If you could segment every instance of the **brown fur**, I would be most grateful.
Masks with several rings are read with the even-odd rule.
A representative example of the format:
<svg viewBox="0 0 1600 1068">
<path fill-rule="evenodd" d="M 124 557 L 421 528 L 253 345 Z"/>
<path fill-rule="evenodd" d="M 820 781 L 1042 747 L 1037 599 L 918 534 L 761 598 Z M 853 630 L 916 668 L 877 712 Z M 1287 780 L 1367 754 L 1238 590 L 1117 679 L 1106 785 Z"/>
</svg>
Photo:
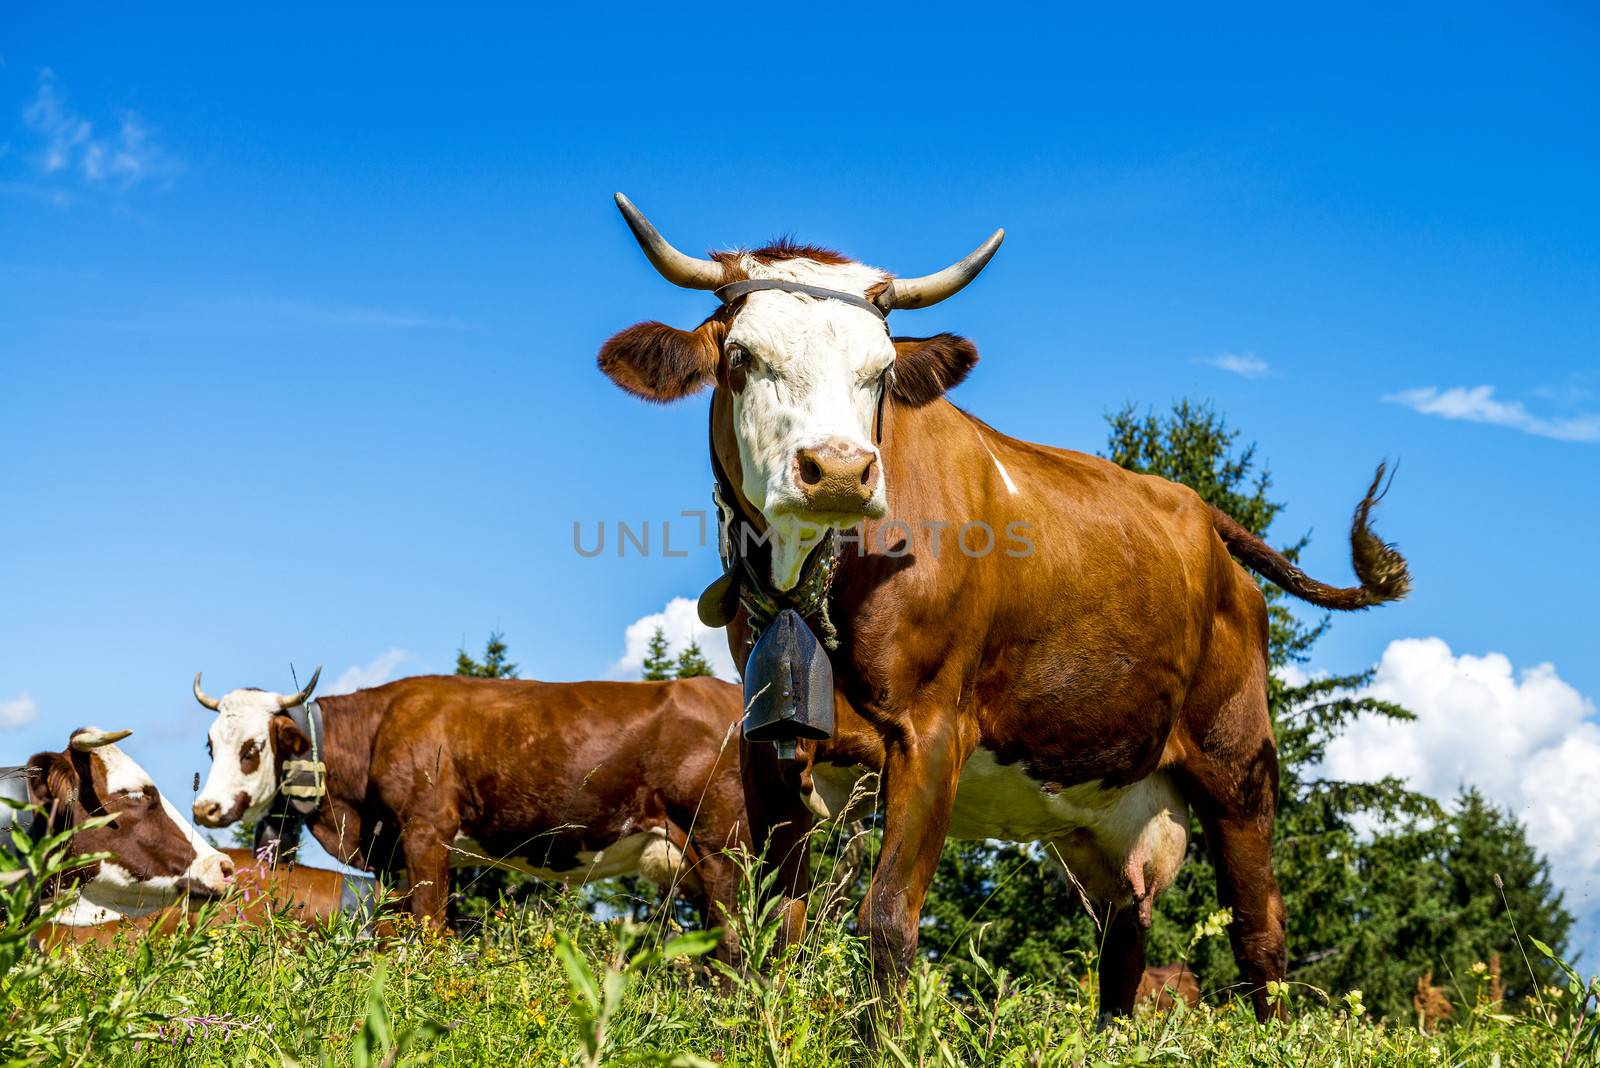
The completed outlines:
<svg viewBox="0 0 1600 1068">
<path fill-rule="evenodd" d="M 1363 609 L 1403 598 L 1411 591 L 1411 581 L 1408 564 L 1395 547 L 1379 539 L 1370 527 L 1370 512 L 1386 491 L 1379 492 L 1387 465 L 1379 464 L 1371 486 L 1355 510 L 1350 536 L 1353 568 L 1361 582 L 1359 587 L 1337 588 L 1311 578 L 1260 539 L 1218 508 L 1211 507 L 1213 523 L 1232 554 L 1247 566 L 1295 596 L 1322 607 L 1338 610 Z"/>
<path fill-rule="evenodd" d="M 222 851 L 235 864 L 235 887 L 222 906 L 210 914 L 210 927 L 232 922 L 265 923 L 269 914 L 279 913 L 308 924 L 321 923 L 340 914 L 345 878 L 341 872 L 296 865 L 267 866 L 249 850 L 224 847 Z M 46 924 L 33 938 L 39 948 L 84 944 L 107 946 L 122 942 L 129 945 L 145 937 L 162 937 L 180 929 L 194 918 L 193 910 L 183 903 L 145 915 L 94 926 Z"/>
<path fill-rule="evenodd" d="M 1183 962 L 1158 966 L 1149 966 L 1144 969 L 1137 988 L 1136 1001 L 1150 1005 L 1158 1011 L 1170 1011 L 1176 1006 L 1177 1000 L 1181 1000 L 1190 1007 L 1198 1007 L 1201 1000 L 1201 991 L 1194 973 Z"/>
<path fill-rule="evenodd" d="M 967 339 L 950 333 L 942 333 L 928 338 L 894 338 L 896 357 L 892 374 L 892 394 L 895 399 L 911 407 L 919 407 L 933 402 L 964 380 L 978 361 L 978 353 L 975 345 Z"/>
<path fill-rule="evenodd" d="M 833 661 L 838 725 L 834 739 L 800 745 L 799 760 L 780 764 L 770 746 L 741 742 L 741 766 L 752 836 L 780 891 L 795 898 L 783 911 L 785 937 L 797 938 L 804 921 L 803 895 L 808 887 L 803 781 L 820 764 L 858 765 L 879 773 L 884 839 L 860 916 L 878 978 L 902 978 L 916 951 L 920 913 L 948 830 L 962 767 L 979 746 L 1051 788 L 1129 785 L 1164 770 L 1199 818 L 1216 867 L 1221 903 L 1233 911 L 1232 948 L 1259 1017 L 1282 1013 L 1266 999 L 1265 986 L 1285 973 L 1284 909 L 1271 866 L 1271 837 L 1278 791 L 1277 752 L 1267 705 L 1267 613 L 1261 590 L 1229 552 L 1299 596 L 1334 607 L 1362 607 L 1403 595 L 1408 586 L 1404 560 L 1366 526 L 1377 483 L 1358 508 L 1351 543 L 1361 587 L 1343 591 L 1312 580 L 1184 486 L 1124 470 L 1102 459 L 1009 438 L 940 398 L 977 359 L 969 342 L 944 335 L 911 348 L 896 342 L 904 363 L 884 418 L 881 460 L 891 513 L 860 524 L 866 555 L 846 551 L 836 568 L 830 612 L 841 642 Z M 1151 899 L 1107 891 L 1101 1002 L 1109 1011 L 1130 1011 L 1142 977 Z M 1025 524 L 1034 550 L 1020 559 L 999 552 L 975 559 L 955 550 L 948 526 L 939 552 L 931 543 L 932 524 L 956 526 L 975 519 L 997 532 Z M 712 399 L 712 449 L 734 488 L 741 485 L 728 376 L 723 375 Z M 607 371 L 626 389 L 661 399 L 681 393 L 671 356 L 656 388 Z M 742 610 L 727 629 L 730 648 L 741 665 L 748 654 L 749 624 Z M 913 530 L 909 551 L 884 552 L 885 533 Z M 759 530 L 766 524 L 740 496 L 728 505 Z M 626 372 L 648 379 L 649 362 L 636 359 Z M 1001 463 L 1019 489 L 1010 492 L 996 465 Z"/>
<path fill-rule="evenodd" d="M 694 331 L 680 330 L 658 322 L 639 323 L 616 334 L 603 345 L 598 358 L 599 368 L 621 388 L 645 400 L 665 403 L 693 394 L 712 382 L 717 372 L 724 329 L 719 320 L 709 319 Z"/>
<path fill-rule="evenodd" d="M 845 554 L 837 572 L 832 616 L 843 642 L 833 664 L 843 708 L 834 740 L 800 747 L 804 761 L 861 764 L 883 774 L 884 844 L 860 918 L 880 977 L 901 976 L 914 954 L 921 905 L 936 866 L 963 763 L 979 745 L 1043 783 L 1129 785 L 1161 768 L 1171 774 L 1200 820 L 1219 875 L 1221 903 L 1233 908 L 1233 948 L 1260 1015 L 1279 1013 L 1265 998 L 1265 984 L 1285 974 L 1284 912 L 1271 867 L 1271 833 L 1278 787 L 1277 755 L 1266 700 L 1267 615 L 1260 589 L 1231 558 L 1208 507 L 1189 488 L 1131 473 L 1099 458 L 1013 440 L 941 400 L 918 407 L 891 403 L 884 454 L 892 514 L 862 525 L 867 546 L 880 546 L 882 525 L 898 520 L 921 532 L 929 520 L 1030 524 L 1035 550 L 1027 559 L 934 552 L 919 532 L 908 556 Z M 808 821 L 792 767 L 779 767 L 769 747 L 744 745 L 744 777 L 753 837 L 774 860 L 782 890 L 797 895 L 808 883 L 801 837 Z M 1109 914 L 1102 971 L 1102 1004 L 1114 1011 L 1131 1011 L 1143 971 L 1148 905 L 1101 903 Z M 738 463 L 727 401 L 720 390 L 714 404 L 713 445 L 736 487 Z M 742 659 L 748 630 L 742 615 L 729 630 L 730 649 Z M 1020 490 L 1009 494 L 994 466 L 1001 461 Z M 788 935 L 798 933 L 801 916 L 791 908 Z"/>
<path fill-rule="evenodd" d="M 641 830 L 661 830 L 685 854 L 690 873 L 678 889 L 697 902 L 708 925 L 720 923 L 736 892 L 737 871 L 724 850 L 748 841 L 734 745 L 724 743 L 743 709 L 739 688 L 711 677 L 665 682 L 598 682 L 564 683 L 430 676 L 405 679 L 351 694 L 321 698 L 328 797 L 305 825 L 332 857 L 363 870 L 406 874 L 411 913 L 439 922 L 445 919 L 453 844 L 458 834 L 473 839 L 493 858 L 519 858 L 539 868 L 575 870 L 579 851 L 597 851 Z M 283 714 L 273 724 L 279 779 L 284 751 L 296 748 L 297 727 Z"/>
<path fill-rule="evenodd" d="M 161 803 L 159 791 L 152 785 L 138 802 L 107 792 L 105 768 L 96 751 L 83 752 L 69 748 L 61 752 L 33 754 L 27 765 L 30 800 L 45 811 L 45 834 L 55 834 L 70 828 L 80 828 L 68 843 L 68 857 L 105 853 L 137 881 L 183 875 L 195 861 L 196 853 L 184 830 L 173 821 Z M 101 861 L 95 860 L 78 865 L 45 890 L 49 893 L 92 879 L 99 873 Z M 90 819 L 110 815 L 112 822 L 98 826 L 83 827 Z M 200 887 L 192 887 L 196 893 L 209 893 Z"/>
</svg>

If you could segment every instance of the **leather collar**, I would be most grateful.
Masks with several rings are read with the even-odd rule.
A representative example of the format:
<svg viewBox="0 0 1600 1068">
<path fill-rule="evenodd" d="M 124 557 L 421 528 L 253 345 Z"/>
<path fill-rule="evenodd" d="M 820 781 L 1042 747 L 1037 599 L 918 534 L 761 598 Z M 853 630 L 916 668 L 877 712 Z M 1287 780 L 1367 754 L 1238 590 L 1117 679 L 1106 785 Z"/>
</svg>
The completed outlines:
<svg viewBox="0 0 1600 1068">
<path fill-rule="evenodd" d="M 308 738 L 310 746 L 307 757 L 285 759 L 283 766 L 283 775 L 278 787 L 278 793 L 285 800 L 289 810 L 300 817 L 306 817 L 318 811 L 326 794 L 326 768 L 322 758 L 323 721 L 319 703 L 313 698 L 307 700 L 304 705 L 291 708 L 285 712 L 298 729 Z"/>
<path fill-rule="evenodd" d="M 801 283 L 777 279 L 746 279 L 725 284 L 713 292 L 725 306 L 752 292 L 774 290 L 799 294 L 842 302 L 868 311 L 886 323 L 888 310 L 892 305 L 892 281 L 880 299 L 886 303 L 879 304 L 854 294 Z"/>
</svg>

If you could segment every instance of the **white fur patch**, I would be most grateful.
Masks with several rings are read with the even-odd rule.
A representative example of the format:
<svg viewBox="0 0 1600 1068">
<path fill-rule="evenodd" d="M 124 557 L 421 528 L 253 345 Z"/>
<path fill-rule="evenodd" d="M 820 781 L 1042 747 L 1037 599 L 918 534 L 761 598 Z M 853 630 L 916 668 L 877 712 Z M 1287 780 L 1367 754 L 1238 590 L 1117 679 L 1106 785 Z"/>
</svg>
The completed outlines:
<svg viewBox="0 0 1600 1068">
<path fill-rule="evenodd" d="M 750 294 L 729 328 L 728 343 L 743 346 L 753 357 L 744 389 L 733 397 L 733 419 L 743 473 L 742 493 L 767 519 L 774 532 L 773 581 L 779 590 L 792 589 L 809 546 L 796 516 L 824 529 L 853 526 L 862 516 L 832 516 L 810 513 L 793 478 L 793 464 L 798 451 L 835 439 L 878 454 L 871 435 L 881 375 L 892 365 L 896 352 L 880 318 L 866 310 L 838 301 L 779 291 L 760 291 Z M 807 259 L 787 259 L 764 264 L 746 256 L 741 263 L 750 278 L 783 279 L 861 296 L 889 277 L 881 270 L 857 263 L 834 265 Z M 886 509 L 886 487 L 880 478 L 871 506 L 875 515 Z"/>
<path fill-rule="evenodd" d="M 220 707 L 208 732 L 212 753 L 212 762 L 204 785 L 196 800 L 196 807 L 214 801 L 223 813 L 229 813 L 242 793 L 250 801 L 242 819 L 246 821 L 259 820 L 265 813 L 276 791 L 274 776 L 275 761 L 270 736 L 270 722 L 280 706 L 282 695 L 264 691 L 239 689 L 220 698 Z M 241 748 L 249 741 L 254 741 L 261 755 L 255 772 L 245 774 L 240 759 Z"/>
<path fill-rule="evenodd" d="M 994 465 L 1008 491 L 1012 495 L 1017 495 L 1018 490 L 1007 470 L 986 443 L 982 442 L 981 435 L 980 440 Z"/>
<path fill-rule="evenodd" d="M 1093 896 L 1105 902 L 1147 901 L 1171 883 L 1183 859 L 1187 841 L 1188 809 L 1170 777 L 1160 771 L 1128 786 L 1103 790 L 1098 784 L 1080 784 L 1049 792 L 1019 764 L 1001 766 L 989 750 L 977 749 L 963 769 L 949 831 L 950 837 L 1048 843 L 1045 851 Z"/>
<path fill-rule="evenodd" d="M 660 828 L 625 836 L 600 851 L 579 851 L 574 867 L 562 870 L 539 868 L 518 857 L 501 858 L 489 856 L 479 842 L 464 836 L 457 836 L 451 847 L 451 864 L 455 867 L 491 866 L 522 872 L 544 880 L 579 883 L 637 873 L 662 887 L 685 882 L 685 854 Z"/>
</svg>

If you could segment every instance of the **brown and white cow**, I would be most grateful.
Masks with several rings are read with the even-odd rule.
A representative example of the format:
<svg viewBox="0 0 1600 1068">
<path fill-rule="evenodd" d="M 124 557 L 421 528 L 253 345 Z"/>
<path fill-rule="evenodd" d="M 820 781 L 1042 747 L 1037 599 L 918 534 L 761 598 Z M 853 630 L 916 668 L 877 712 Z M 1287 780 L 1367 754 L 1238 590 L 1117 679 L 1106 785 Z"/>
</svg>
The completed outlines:
<svg viewBox="0 0 1600 1068">
<path fill-rule="evenodd" d="M 220 851 L 234 866 L 234 878 L 222 905 L 208 913 L 210 926 L 239 922 L 264 925 L 272 915 L 281 915 L 312 927 L 346 915 L 363 921 L 372 917 L 378 896 L 373 879 L 332 870 L 288 863 L 275 863 L 246 849 L 225 847 Z M 52 923 L 44 925 L 34 936 L 34 942 L 43 949 L 66 944 L 92 944 L 104 946 L 170 934 L 193 922 L 196 915 L 181 902 L 154 912 L 87 926 Z"/>
<path fill-rule="evenodd" d="M 693 331 L 644 322 L 611 337 L 599 352 L 600 369 L 630 394 L 665 402 L 711 388 L 711 453 L 736 534 L 765 601 L 801 607 L 817 530 L 859 529 L 859 544 L 840 546 L 826 603 L 839 643 L 831 658 L 840 724 L 831 742 L 801 742 L 798 760 L 780 762 L 772 746 L 744 744 L 743 761 L 753 838 L 783 869 L 779 885 L 795 896 L 805 891 L 805 849 L 795 847 L 813 791 L 837 796 L 863 770 L 881 773 L 882 851 L 860 914 L 879 976 L 900 977 L 916 949 L 919 915 L 946 835 L 1042 842 L 1108 922 L 1100 1002 L 1107 1011 L 1129 1012 L 1144 968 L 1144 941 L 1154 899 L 1172 881 L 1184 855 L 1190 809 L 1198 815 L 1216 863 L 1221 900 L 1233 908 L 1232 945 L 1260 1015 L 1270 1012 L 1264 985 L 1285 973 L 1284 910 L 1269 860 L 1279 769 L 1267 704 L 1267 615 L 1261 589 L 1235 558 L 1295 595 L 1327 608 L 1356 609 L 1401 597 L 1410 585 L 1405 561 L 1367 527 L 1378 483 L 1357 508 L 1351 542 L 1360 587 L 1336 590 L 1311 578 L 1188 488 L 1087 455 L 1013 439 L 943 399 L 978 361 L 974 344 L 958 336 L 892 337 L 885 324 L 889 310 L 933 305 L 967 285 L 998 247 L 1002 231 L 953 268 L 907 281 L 823 249 L 783 244 L 699 260 L 677 251 L 619 193 L 618 204 L 649 260 L 675 285 L 721 291 L 722 305 Z M 730 647 L 743 667 L 750 637 L 747 595 L 729 627 Z M 804 916 L 791 906 L 791 932 Z"/>
<path fill-rule="evenodd" d="M 326 792 L 305 824 L 330 855 L 359 869 L 403 875 L 412 914 L 441 922 L 446 918 L 450 867 L 498 864 L 552 880 L 574 882 L 639 872 L 669 892 L 683 892 L 698 903 L 707 924 L 719 923 L 736 896 L 737 866 L 725 851 L 748 841 L 733 729 L 742 709 L 739 688 L 711 677 L 663 682 L 547 682 L 424 675 L 317 701 L 322 732 L 318 757 L 326 766 Z M 297 695 L 242 688 L 213 699 L 195 677 L 195 697 L 218 714 L 208 733 L 213 765 L 193 810 L 201 825 L 220 827 L 265 816 L 285 782 L 284 762 L 309 755 L 311 742 L 290 712 L 306 703 L 317 680 Z"/>
<path fill-rule="evenodd" d="M 9 848 L 11 824 L 21 823 L 25 834 L 36 841 L 75 827 L 77 831 L 68 842 L 68 858 L 109 853 L 105 858 L 84 861 L 41 889 L 41 900 L 58 903 L 63 894 L 71 897 L 53 918 L 57 924 L 82 926 L 153 913 L 189 896 L 212 898 L 226 892 L 231 886 L 235 862 L 206 842 L 155 785 L 146 771 L 115 744 L 132 733 L 87 727 L 73 732 L 65 751 L 36 753 L 24 766 L 1 772 L 0 794 L 39 808 L 39 813 L 4 808 L 0 813 L 0 849 Z M 109 822 L 93 824 L 96 817 L 107 817 Z"/>
</svg>

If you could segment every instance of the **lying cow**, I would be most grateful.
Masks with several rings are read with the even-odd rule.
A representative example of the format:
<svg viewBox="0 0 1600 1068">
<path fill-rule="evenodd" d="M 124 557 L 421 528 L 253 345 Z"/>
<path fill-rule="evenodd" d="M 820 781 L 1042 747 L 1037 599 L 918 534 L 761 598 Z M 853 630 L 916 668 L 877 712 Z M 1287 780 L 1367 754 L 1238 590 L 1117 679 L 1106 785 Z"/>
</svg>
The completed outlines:
<svg viewBox="0 0 1600 1068">
<path fill-rule="evenodd" d="M 374 880 L 327 869 L 283 863 L 275 864 L 247 849 L 225 848 L 221 851 L 235 867 L 230 895 L 207 917 L 210 924 L 237 922 L 265 923 L 271 915 L 282 915 L 310 926 L 343 916 L 365 920 L 372 915 L 377 900 Z M 181 902 L 151 913 L 90 925 L 45 924 L 33 938 L 40 947 L 89 943 L 107 945 L 171 933 L 194 919 L 194 913 Z"/>
<path fill-rule="evenodd" d="M 204 692 L 196 675 L 195 699 L 218 714 L 209 732 L 212 767 L 193 808 L 196 819 L 208 828 L 260 820 L 285 799 L 302 808 L 306 826 L 331 856 L 363 870 L 395 873 L 408 889 L 408 907 L 416 917 L 445 921 L 451 866 L 498 865 L 570 883 L 637 872 L 669 891 L 682 891 L 697 901 L 706 924 L 720 923 L 735 897 L 739 871 L 724 851 L 747 841 L 734 729 L 742 708 L 739 688 L 712 678 L 659 682 L 552 683 L 445 676 L 412 677 L 356 693 L 310 700 L 318 675 L 296 695 L 240 688 L 215 699 Z"/>
<path fill-rule="evenodd" d="M 144 769 L 114 744 L 132 733 L 88 727 L 74 731 L 64 752 L 38 752 L 22 767 L 0 769 L 0 796 L 41 811 L 0 806 L 0 849 L 11 849 L 11 826 L 16 824 L 34 842 L 74 827 L 79 829 L 67 845 L 68 856 L 111 855 L 76 866 L 41 890 L 47 907 L 66 893 L 74 896 L 53 919 L 58 924 L 82 926 L 153 913 L 188 896 L 211 898 L 224 893 L 231 885 L 235 862 L 206 842 L 159 790 Z M 111 817 L 108 823 L 85 827 L 94 817 Z"/>
</svg>

